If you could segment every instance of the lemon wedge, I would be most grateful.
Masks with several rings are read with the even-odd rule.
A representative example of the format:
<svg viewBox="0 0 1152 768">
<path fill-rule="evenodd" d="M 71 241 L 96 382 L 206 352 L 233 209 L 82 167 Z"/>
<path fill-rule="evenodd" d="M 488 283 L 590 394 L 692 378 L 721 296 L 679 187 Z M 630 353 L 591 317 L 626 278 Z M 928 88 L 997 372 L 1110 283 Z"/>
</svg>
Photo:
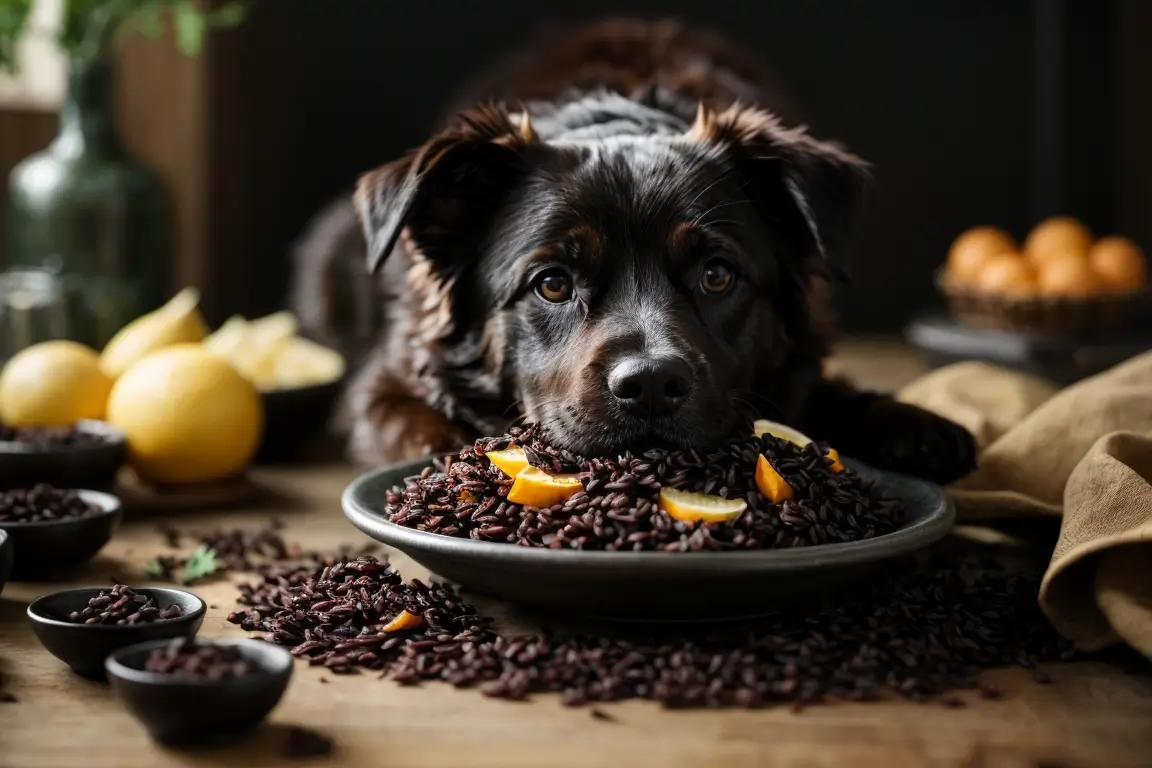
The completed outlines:
<svg viewBox="0 0 1152 768">
<path fill-rule="evenodd" d="M 760 492 L 772 503 L 781 503 L 794 497 L 794 490 L 772 465 L 763 454 L 758 456 L 755 472 L 755 481 Z"/>
<path fill-rule="evenodd" d="M 188 287 L 176 294 L 168 303 L 156 310 L 141 316 L 127 324 L 108 341 L 100 356 L 100 367 L 110 378 L 117 378 L 136 362 L 161 349 L 181 343 L 194 343 L 203 341 L 207 335 L 207 328 L 198 308 L 201 294 L 194 288 Z"/>
<path fill-rule="evenodd" d="M 528 466 L 517 474 L 507 497 L 509 501 L 526 506 L 546 508 L 565 501 L 584 488 L 578 475 L 564 474 L 551 475 L 536 467 Z"/>
<path fill-rule="evenodd" d="M 670 488 L 663 488 L 659 495 L 659 508 L 673 518 L 685 522 L 700 522 L 713 523 L 730 522 L 738 518 L 747 509 L 747 503 L 741 499 L 729 499 L 718 496 L 677 490 Z"/>
<path fill-rule="evenodd" d="M 391 632 L 412 629 L 416 629 L 424 626 L 425 622 L 424 618 L 419 615 L 411 613 L 406 610 L 402 610 L 399 614 L 386 624 L 378 628 L 380 632 Z"/>
<path fill-rule="evenodd" d="M 511 447 L 503 450 L 491 451 L 484 454 L 494 466 L 510 477 L 515 478 L 525 469 L 529 466 L 529 462 L 523 449 L 519 447 Z"/>
<path fill-rule="evenodd" d="M 802 447 L 806 446 L 812 442 L 810 438 L 792 427 L 780 423 L 767 420 L 755 420 L 753 433 L 755 437 L 761 437 L 766 434 Z"/>
</svg>

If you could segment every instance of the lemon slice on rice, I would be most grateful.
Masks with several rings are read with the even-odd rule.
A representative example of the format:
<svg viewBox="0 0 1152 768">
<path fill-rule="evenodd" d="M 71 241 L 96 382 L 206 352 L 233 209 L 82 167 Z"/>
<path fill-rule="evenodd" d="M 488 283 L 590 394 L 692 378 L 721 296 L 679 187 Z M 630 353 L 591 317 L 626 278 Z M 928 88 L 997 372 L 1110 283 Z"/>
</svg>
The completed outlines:
<svg viewBox="0 0 1152 768">
<path fill-rule="evenodd" d="M 759 438 L 766 434 L 794 444 L 803 448 L 812 442 L 810 438 L 792 427 L 780 423 L 767 420 L 755 420 L 754 425 L 754 436 Z"/>
<path fill-rule="evenodd" d="M 730 499 L 719 496 L 677 490 L 670 488 L 663 488 L 659 495 L 659 508 L 673 518 L 683 522 L 705 522 L 709 523 L 730 522 L 739 517 L 747 508 L 747 503 L 742 499 Z"/>
</svg>

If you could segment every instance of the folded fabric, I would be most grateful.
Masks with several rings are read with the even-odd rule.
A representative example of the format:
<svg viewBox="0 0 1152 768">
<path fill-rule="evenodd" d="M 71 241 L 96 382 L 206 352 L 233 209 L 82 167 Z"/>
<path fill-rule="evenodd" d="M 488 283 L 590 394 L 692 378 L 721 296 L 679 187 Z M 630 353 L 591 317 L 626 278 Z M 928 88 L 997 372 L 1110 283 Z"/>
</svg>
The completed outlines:
<svg viewBox="0 0 1152 768">
<path fill-rule="evenodd" d="M 1121 640 L 1152 658 L 1152 353 L 1147 353 L 1061 391 L 1033 377 L 981 363 L 963 363 L 936 370 L 907 386 L 898 397 L 961 423 L 973 432 L 981 448 L 980 469 L 949 489 L 961 523 L 991 525 L 1012 519 L 1061 516 L 1060 534 L 1041 587 L 1039 603 L 1057 629 L 1086 650 L 1098 650 Z"/>
</svg>

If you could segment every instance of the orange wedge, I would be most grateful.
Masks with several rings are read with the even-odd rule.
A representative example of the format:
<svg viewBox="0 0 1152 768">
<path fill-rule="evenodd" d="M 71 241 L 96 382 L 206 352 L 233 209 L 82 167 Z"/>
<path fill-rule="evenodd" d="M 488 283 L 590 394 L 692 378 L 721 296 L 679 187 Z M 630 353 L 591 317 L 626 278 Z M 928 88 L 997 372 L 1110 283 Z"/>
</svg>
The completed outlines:
<svg viewBox="0 0 1152 768">
<path fill-rule="evenodd" d="M 509 501 L 526 506 L 545 508 L 565 501 L 584 488 L 578 475 L 564 474 L 551 475 L 536 467 L 529 466 L 517 474 L 507 497 Z"/>
<path fill-rule="evenodd" d="M 826 455 L 826 457 L 832 461 L 829 468 L 833 473 L 838 473 L 844 470 L 845 468 L 841 462 L 839 454 L 836 449 L 830 449 Z"/>
<path fill-rule="evenodd" d="M 805 447 L 812 442 L 810 438 L 793 428 L 780 423 L 762 419 L 755 421 L 753 427 L 754 436 L 759 437 L 768 434 L 779 439 L 787 441 L 801 447 Z"/>
<path fill-rule="evenodd" d="M 390 632 L 420 628 L 424 625 L 425 621 L 422 616 L 410 613 L 406 610 L 402 610 L 396 617 L 380 628 L 381 632 Z"/>
<path fill-rule="evenodd" d="M 794 495 L 794 490 L 761 453 L 758 457 L 755 473 L 756 484 L 761 493 L 772 503 L 781 503 L 786 500 L 792 499 Z"/>
<path fill-rule="evenodd" d="M 487 452 L 485 455 L 493 465 L 510 477 L 514 478 L 530 465 L 523 449 L 519 447 L 512 447 L 507 449 Z"/>
<path fill-rule="evenodd" d="M 659 493 L 659 508 L 673 518 L 685 522 L 697 522 L 716 523 L 733 521 L 741 515 L 747 507 L 747 503 L 741 499 L 729 499 L 719 496 L 688 492 L 665 487 Z"/>
</svg>

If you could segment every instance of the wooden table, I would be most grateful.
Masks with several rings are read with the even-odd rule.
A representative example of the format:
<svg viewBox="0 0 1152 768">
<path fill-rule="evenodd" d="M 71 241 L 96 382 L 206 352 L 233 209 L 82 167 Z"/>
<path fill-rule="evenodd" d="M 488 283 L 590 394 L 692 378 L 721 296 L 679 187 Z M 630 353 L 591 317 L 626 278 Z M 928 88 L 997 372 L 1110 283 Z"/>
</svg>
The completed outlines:
<svg viewBox="0 0 1152 768">
<path fill-rule="evenodd" d="M 300 663 L 285 699 L 250 743 L 220 751 L 190 753 L 158 749 L 104 686 L 77 678 L 38 645 L 23 614 L 27 601 L 60 585 L 9 583 L 0 600 L 0 689 L 16 695 L 17 703 L 0 704 L 0 768 L 151 768 L 163 766 L 237 765 L 442 766 L 446 768 L 576 766 L 823 766 L 853 768 L 858 766 L 1087 767 L 1152 767 L 1152 675 L 1147 664 L 1128 671 L 1099 660 L 1051 666 L 1054 684 L 1040 687 L 1023 671 L 1007 670 L 988 675 L 1009 693 L 1004 701 L 986 701 L 964 693 L 970 706 L 960 709 L 895 701 L 815 707 L 797 714 L 785 709 L 753 711 L 664 711 L 645 701 L 605 706 L 615 721 L 594 720 L 586 709 L 566 710 L 553 696 L 539 696 L 528 703 L 501 702 L 439 684 L 404 689 L 370 674 L 340 678 Z M 257 470 L 256 479 L 280 497 L 275 503 L 221 511 L 170 513 L 167 519 L 192 530 L 220 526 L 257 528 L 273 514 L 287 521 L 287 536 L 318 549 L 360 539 L 339 511 L 338 495 L 354 472 L 340 464 L 305 468 Z M 102 583 L 112 574 L 143 585 L 142 564 L 165 549 L 155 516 L 130 519 L 92 565 L 65 586 Z M 856 346 L 848 348 L 837 364 L 875 387 L 895 386 L 918 371 L 915 362 L 889 345 Z M 331 737 L 337 749 L 332 756 L 293 764 L 283 754 L 288 726 L 302 725 Z M 210 605 L 203 635 L 237 636 L 239 630 L 225 621 L 237 592 L 230 583 L 217 583 L 195 588 Z M 408 576 L 425 577 L 423 570 L 398 554 L 392 560 Z M 506 614 L 482 601 L 476 601 L 499 616 Z"/>
</svg>

